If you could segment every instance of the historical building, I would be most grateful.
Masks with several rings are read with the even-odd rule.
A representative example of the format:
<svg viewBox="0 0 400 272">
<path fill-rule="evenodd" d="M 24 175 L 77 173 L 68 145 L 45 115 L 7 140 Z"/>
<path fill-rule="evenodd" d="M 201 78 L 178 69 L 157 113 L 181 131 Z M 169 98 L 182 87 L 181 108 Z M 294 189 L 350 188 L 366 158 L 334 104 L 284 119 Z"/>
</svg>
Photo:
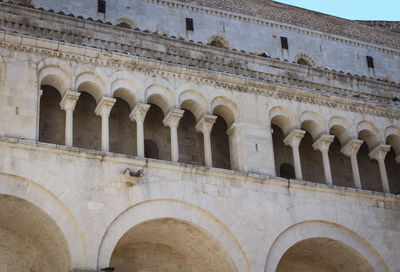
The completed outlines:
<svg viewBox="0 0 400 272">
<path fill-rule="evenodd" d="M 147 271 L 250 271 L 257 272 L 316 271 L 400 271 L 400 42 L 399 23 L 350 21 L 266 0 L 69 0 L 4 1 L 0 1 L 0 272 L 42 272 Z"/>
</svg>

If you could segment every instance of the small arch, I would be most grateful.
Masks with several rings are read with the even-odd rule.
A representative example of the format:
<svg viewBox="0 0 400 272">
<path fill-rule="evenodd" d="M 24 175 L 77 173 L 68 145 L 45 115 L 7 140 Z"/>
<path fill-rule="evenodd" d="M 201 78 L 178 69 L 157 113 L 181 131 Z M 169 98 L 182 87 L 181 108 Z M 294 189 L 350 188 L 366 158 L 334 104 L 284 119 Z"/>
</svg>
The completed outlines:
<svg viewBox="0 0 400 272">
<path fill-rule="evenodd" d="M 346 119 L 342 117 L 338 116 L 331 117 L 328 123 L 328 130 L 329 132 L 337 137 L 342 145 L 346 144 L 352 137 L 354 133 L 351 123 Z"/>
<path fill-rule="evenodd" d="M 391 127 L 386 128 L 384 135 L 385 135 L 386 143 L 392 146 L 396 153 L 396 155 L 400 155 L 400 127 L 393 126 L 389 126 Z"/>
<path fill-rule="evenodd" d="M 132 20 L 125 17 L 124 18 L 120 18 L 116 21 L 116 25 L 121 27 L 129 29 L 133 29 L 137 28 L 137 26 L 136 22 Z"/>
<path fill-rule="evenodd" d="M 298 52 L 295 56 L 295 58 L 294 59 L 297 64 L 311 66 L 316 66 L 316 61 L 314 57 L 311 54 L 303 52 Z"/>
<path fill-rule="evenodd" d="M 366 143 L 371 151 L 378 145 L 378 137 L 379 131 L 377 127 L 372 123 L 368 121 L 361 121 L 357 126 L 357 133 L 358 137 Z"/>
<path fill-rule="evenodd" d="M 72 88 L 72 79 L 70 75 L 64 70 L 59 67 L 55 66 L 47 66 L 43 68 L 42 68 L 39 73 L 39 85 L 40 87 L 45 86 L 51 86 L 56 89 L 60 94 L 62 96 L 64 95 L 65 91 L 73 89 Z"/>
<path fill-rule="evenodd" d="M 299 126 L 309 132 L 314 140 L 318 140 L 319 137 L 327 131 L 326 126 L 326 124 L 322 117 L 318 114 L 314 112 L 308 111 L 304 111 L 306 112 L 301 113 L 299 120 Z"/>
<path fill-rule="evenodd" d="M 195 116 L 196 120 L 197 123 L 203 115 L 206 114 L 209 107 L 208 103 L 205 97 L 200 93 L 196 91 L 190 90 L 185 90 L 179 95 L 178 104 L 178 108 L 184 109 L 189 111 Z"/>
<path fill-rule="evenodd" d="M 123 99 L 125 101 L 129 104 L 131 111 L 134 107 L 137 101 L 137 99 L 136 95 L 138 92 L 138 88 L 134 82 L 128 79 L 116 79 L 111 85 L 111 96 L 117 98 Z"/>
<path fill-rule="evenodd" d="M 95 74 L 87 72 L 84 72 L 79 75 L 76 79 L 75 84 L 75 89 L 80 92 L 86 92 L 90 94 L 91 96 L 95 98 L 97 104 L 101 99 L 101 97 L 106 95 L 107 94 L 106 89 L 106 84 L 104 80 L 99 76 Z"/>
<path fill-rule="evenodd" d="M 284 107 L 278 106 L 276 106 L 271 109 L 269 113 L 269 117 L 270 123 L 277 126 L 282 130 L 284 135 L 286 135 L 292 131 L 295 127 L 295 117 L 293 113 L 288 109 Z"/>
<path fill-rule="evenodd" d="M 271 126 L 272 130 L 272 138 L 274 154 L 275 168 L 277 175 L 284 178 L 289 178 L 287 169 L 281 169 L 282 165 L 293 165 L 293 156 L 291 147 L 284 144 L 285 134 L 281 128 L 273 122 Z M 276 118 L 282 117 L 282 115 L 278 115 L 274 117 L 273 116 L 272 121 L 276 120 Z M 294 179 L 296 176 L 290 178 Z"/>
<path fill-rule="evenodd" d="M 229 47 L 230 49 L 229 41 L 224 36 L 217 34 L 215 34 L 208 38 L 208 44 L 215 47 L 228 49 Z"/>
<path fill-rule="evenodd" d="M 212 113 L 220 116 L 224 119 L 227 124 L 228 128 L 229 127 L 231 126 L 233 122 L 239 123 L 239 119 L 238 108 L 236 104 L 232 101 L 224 97 L 220 96 L 215 98 L 211 101 Z"/>
<path fill-rule="evenodd" d="M 165 87 L 161 85 L 155 84 L 148 87 L 145 92 L 146 96 L 146 103 L 150 104 L 154 104 L 161 108 L 161 109 L 163 113 L 165 117 L 169 112 L 175 105 L 174 100 L 174 96 L 171 90 L 166 87 Z"/>
</svg>

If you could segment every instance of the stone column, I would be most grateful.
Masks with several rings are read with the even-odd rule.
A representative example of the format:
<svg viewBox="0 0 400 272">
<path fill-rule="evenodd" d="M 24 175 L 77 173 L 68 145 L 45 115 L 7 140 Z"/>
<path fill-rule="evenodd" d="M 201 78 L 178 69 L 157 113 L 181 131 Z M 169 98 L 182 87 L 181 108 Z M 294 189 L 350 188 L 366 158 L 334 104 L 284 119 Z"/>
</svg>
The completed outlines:
<svg viewBox="0 0 400 272">
<path fill-rule="evenodd" d="M 145 153 L 144 146 L 144 128 L 143 124 L 148 110 L 149 110 L 150 106 L 149 104 L 144 104 L 138 103 L 134 108 L 130 114 L 130 119 L 136 121 L 137 131 L 137 156 L 140 157 L 144 157 Z"/>
<path fill-rule="evenodd" d="M 358 139 L 351 139 L 350 141 L 341 148 L 341 152 L 345 155 L 349 157 L 350 157 L 353 176 L 353 180 L 355 185 L 357 189 L 362 189 L 359 171 L 357 159 L 357 154 L 361 145 L 362 145 L 363 141 Z"/>
<path fill-rule="evenodd" d="M 195 129 L 198 131 L 203 133 L 204 146 L 205 166 L 212 167 L 212 154 L 211 145 L 210 134 L 214 123 L 215 123 L 217 116 L 211 115 L 204 115 L 196 125 Z"/>
<path fill-rule="evenodd" d="M 102 124 L 101 145 L 101 150 L 105 152 L 109 152 L 109 115 L 114 104 L 115 104 L 116 100 L 115 98 L 106 97 L 102 97 L 95 110 L 96 115 L 101 116 L 102 120 Z"/>
<path fill-rule="evenodd" d="M 179 122 L 182 117 L 184 113 L 184 110 L 176 109 L 172 109 L 167 115 L 164 119 L 163 122 L 164 126 L 166 126 L 170 127 L 171 141 L 171 160 L 174 162 L 178 162 L 179 156 L 178 137 L 177 132 L 177 128 L 179 124 Z"/>
<path fill-rule="evenodd" d="M 73 146 L 73 112 L 75 108 L 77 100 L 78 100 L 81 93 L 73 91 L 67 90 L 64 94 L 60 103 L 61 108 L 65 111 L 66 111 L 65 132 L 65 145 L 71 147 Z"/>
<path fill-rule="evenodd" d="M 300 157 L 299 152 L 299 145 L 301 141 L 305 134 L 305 131 L 303 130 L 294 129 L 286 136 L 284 140 L 284 144 L 291 147 L 292 148 L 294 165 L 295 171 L 295 175 L 297 180 L 302 180 L 302 173 Z"/>
<path fill-rule="evenodd" d="M 330 164 L 329 157 L 328 153 L 330 144 L 334 141 L 334 135 L 322 135 L 318 140 L 314 142 L 313 146 L 314 150 L 318 150 L 321 152 L 323 160 L 323 164 L 325 179 L 326 184 L 331 185 L 333 184 L 332 179 Z"/>
<path fill-rule="evenodd" d="M 388 152 L 390 151 L 390 145 L 380 144 L 379 144 L 374 150 L 369 153 L 369 157 L 378 161 L 381 179 L 383 189 L 385 193 L 390 193 L 389 183 L 388 182 L 387 174 L 384 161 L 387 153 Z"/>
</svg>

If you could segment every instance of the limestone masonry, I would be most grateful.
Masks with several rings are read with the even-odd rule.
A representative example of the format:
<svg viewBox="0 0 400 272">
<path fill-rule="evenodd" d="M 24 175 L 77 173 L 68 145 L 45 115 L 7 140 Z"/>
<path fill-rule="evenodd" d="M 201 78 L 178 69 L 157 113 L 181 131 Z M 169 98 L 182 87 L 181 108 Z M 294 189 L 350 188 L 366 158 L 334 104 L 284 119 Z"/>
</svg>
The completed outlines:
<svg viewBox="0 0 400 272">
<path fill-rule="evenodd" d="M 317 272 L 400 271 L 400 22 L 370 21 L 351 21 L 267 0 L 240 1 L 236 0 L 69 0 L 2 0 L 0 4 L 0 272 L 188 271 Z"/>
</svg>

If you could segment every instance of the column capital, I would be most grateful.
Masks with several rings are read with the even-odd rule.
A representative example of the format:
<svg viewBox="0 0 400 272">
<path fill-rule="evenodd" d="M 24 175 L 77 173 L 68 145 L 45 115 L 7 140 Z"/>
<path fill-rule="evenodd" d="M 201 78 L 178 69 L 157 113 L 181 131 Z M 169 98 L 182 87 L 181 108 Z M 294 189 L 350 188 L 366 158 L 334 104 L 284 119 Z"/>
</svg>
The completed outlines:
<svg viewBox="0 0 400 272">
<path fill-rule="evenodd" d="M 296 129 L 294 129 L 286 136 L 284 140 L 284 144 L 293 148 L 294 147 L 298 147 L 300 143 L 306 132 L 307 131 Z"/>
<path fill-rule="evenodd" d="M 387 153 L 390 151 L 390 145 L 380 144 L 369 153 L 369 157 L 378 161 L 384 161 L 385 158 Z"/>
<path fill-rule="evenodd" d="M 217 116 L 211 115 L 203 115 L 195 127 L 196 131 L 202 132 L 203 134 L 210 133 L 215 122 L 217 118 Z"/>
<path fill-rule="evenodd" d="M 235 122 L 233 122 L 229 127 L 226 132 L 228 134 L 226 135 L 230 135 L 233 134 L 238 127 L 239 127 L 237 123 Z"/>
<path fill-rule="evenodd" d="M 150 105 L 149 104 L 137 103 L 129 116 L 132 121 L 140 122 L 144 122 L 144 120 L 148 111 L 150 107 Z"/>
<path fill-rule="evenodd" d="M 60 105 L 63 110 L 71 110 L 73 111 L 76 105 L 77 100 L 78 100 L 81 93 L 79 92 L 78 92 L 67 90 L 64 94 L 61 100 Z"/>
<path fill-rule="evenodd" d="M 341 152 L 345 155 L 349 157 L 357 155 L 359 149 L 363 143 L 363 141 L 359 139 L 351 139 L 341 148 Z"/>
<path fill-rule="evenodd" d="M 330 135 L 326 134 L 328 135 L 322 135 L 319 139 L 314 142 L 312 146 L 315 149 L 313 150 L 318 150 L 322 152 L 327 152 L 329 149 L 330 144 L 334 141 L 335 136 L 334 135 Z"/>
<path fill-rule="evenodd" d="M 99 102 L 95 109 L 95 114 L 99 116 L 106 116 L 108 117 L 110 113 L 112 108 L 114 105 L 117 99 L 109 97 L 105 97 L 103 96 Z"/>
<path fill-rule="evenodd" d="M 178 109 L 172 109 L 167 115 L 164 119 L 163 122 L 164 126 L 173 127 L 177 128 L 179 124 L 179 122 L 182 117 L 184 113 L 184 110 Z"/>
</svg>

